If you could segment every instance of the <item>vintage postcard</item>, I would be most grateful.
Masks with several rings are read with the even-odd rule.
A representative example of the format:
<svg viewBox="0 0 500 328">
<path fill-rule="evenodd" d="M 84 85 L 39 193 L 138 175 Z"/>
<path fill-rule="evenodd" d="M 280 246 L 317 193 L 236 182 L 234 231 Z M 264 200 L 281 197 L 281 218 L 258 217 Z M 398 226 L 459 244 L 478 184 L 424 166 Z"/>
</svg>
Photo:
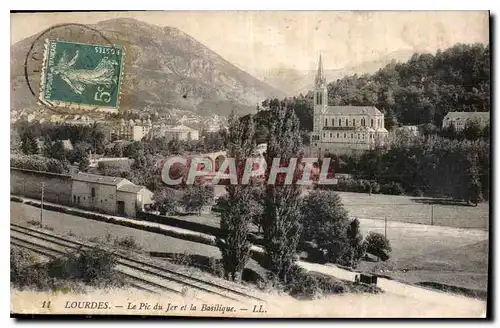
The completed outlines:
<svg viewBox="0 0 500 328">
<path fill-rule="evenodd" d="M 147 11 L 141 12 L 11 13 L 10 263 L 11 317 L 39 315 L 266 318 L 488 318 L 491 301 L 489 268 L 490 222 L 490 12 L 319 11 Z"/>
</svg>

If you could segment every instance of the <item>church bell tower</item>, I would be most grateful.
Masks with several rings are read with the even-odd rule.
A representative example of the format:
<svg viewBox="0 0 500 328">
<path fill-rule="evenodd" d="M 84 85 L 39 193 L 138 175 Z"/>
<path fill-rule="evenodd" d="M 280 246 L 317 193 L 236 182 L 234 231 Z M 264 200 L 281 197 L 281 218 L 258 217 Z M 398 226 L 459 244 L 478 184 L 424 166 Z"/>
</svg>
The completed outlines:
<svg viewBox="0 0 500 328">
<path fill-rule="evenodd" d="M 315 78 L 314 97 L 314 111 L 313 130 L 318 133 L 322 128 L 323 123 L 323 119 L 322 115 L 325 113 L 328 102 L 328 98 L 326 78 L 323 67 L 321 54 L 320 53 L 318 68 L 317 73 Z"/>
</svg>

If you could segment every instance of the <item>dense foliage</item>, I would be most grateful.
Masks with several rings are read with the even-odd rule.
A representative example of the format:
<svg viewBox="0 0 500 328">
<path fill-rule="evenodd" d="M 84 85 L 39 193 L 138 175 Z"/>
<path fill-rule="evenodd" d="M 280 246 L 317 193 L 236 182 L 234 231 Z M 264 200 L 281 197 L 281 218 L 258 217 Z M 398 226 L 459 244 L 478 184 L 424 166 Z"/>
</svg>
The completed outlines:
<svg viewBox="0 0 500 328">
<path fill-rule="evenodd" d="M 364 254 L 363 245 L 363 238 L 359 230 L 359 221 L 350 219 L 347 212 L 344 207 L 338 194 L 330 191 L 317 190 L 308 194 L 305 198 L 301 207 L 303 232 L 302 235 L 302 243 L 309 242 L 314 244 L 326 261 L 355 267 Z"/>
<path fill-rule="evenodd" d="M 389 260 L 389 254 L 392 249 L 389 240 L 382 234 L 374 232 L 370 232 L 366 238 L 364 246 L 367 252 L 374 255 L 378 257 L 383 261 Z"/>
<path fill-rule="evenodd" d="M 428 137 L 423 136 L 399 141 L 389 146 L 368 151 L 359 156 L 351 156 L 347 162 L 345 157 L 341 157 L 344 172 L 353 174 L 354 179 L 340 179 L 338 185 L 328 187 L 334 190 L 361 192 L 368 192 L 368 187 L 371 182 L 373 192 L 396 195 L 405 193 L 418 196 L 424 194 L 431 196 L 450 197 L 457 200 L 461 200 L 475 204 L 483 199 L 489 199 L 489 176 L 490 168 L 489 157 L 490 147 L 489 142 L 482 140 L 454 140 L 433 135 Z"/>
</svg>

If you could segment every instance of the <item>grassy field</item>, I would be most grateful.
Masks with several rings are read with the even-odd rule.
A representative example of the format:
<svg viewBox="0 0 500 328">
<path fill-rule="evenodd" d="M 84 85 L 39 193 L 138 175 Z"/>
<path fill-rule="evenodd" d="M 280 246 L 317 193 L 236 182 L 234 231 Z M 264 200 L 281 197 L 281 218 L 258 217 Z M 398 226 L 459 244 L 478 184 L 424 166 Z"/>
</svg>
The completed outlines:
<svg viewBox="0 0 500 328">
<path fill-rule="evenodd" d="M 401 280 L 414 283 L 430 281 L 468 288 L 486 290 L 487 286 L 489 203 L 480 204 L 476 207 L 453 204 L 449 204 L 440 199 L 430 199 L 407 196 L 375 195 L 339 192 L 344 204 L 351 216 L 360 219 L 362 232 L 366 235 L 370 231 L 386 234 L 392 246 L 391 260 L 386 263 L 363 262 L 359 268 L 366 270 L 374 270 Z M 219 218 L 214 214 L 199 216 L 186 216 L 181 219 L 215 227 L 219 227 Z M 387 229 L 384 221 L 387 215 Z M 434 215 L 433 221 L 431 226 L 431 215 Z"/>
<path fill-rule="evenodd" d="M 344 205 L 352 217 L 379 220 L 384 220 L 387 216 L 387 220 L 431 225 L 488 230 L 489 220 L 489 202 L 482 203 L 477 206 L 466 206 L 465 204 L 455 203 L 440 199 L 423 198 L 408 196 L 399 196 L 375 194 L 370 195 L 361 193 L 338 192 L 342 199 Z"/>
</svg>

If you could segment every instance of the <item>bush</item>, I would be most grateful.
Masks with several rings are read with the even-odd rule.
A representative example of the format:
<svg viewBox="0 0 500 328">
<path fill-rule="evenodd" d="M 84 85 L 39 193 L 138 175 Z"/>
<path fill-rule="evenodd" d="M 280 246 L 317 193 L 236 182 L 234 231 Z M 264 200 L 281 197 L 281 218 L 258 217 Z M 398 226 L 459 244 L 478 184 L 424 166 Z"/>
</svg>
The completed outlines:
<svg viewBox="0 0 500 328">
<path fill-rule="evenodd" d="M 77 266 L 79 270 L 81 280 L 82 280 L 86 283 L 93 285 L 108 284 L 113 284 L 113 281 L 116 277 L 114 273 L 114 268 L 117 262 L 115 255 L 105 250 L 93 248 L 91 249 L 82 251 L 77 261 Z"/>
<path fill-rule="evenodd" d="M 141 247 L 132 236 L 126 236 L 128 237 L 120 238 L 116 238 L 114 242 L 115 246 L 123 247 L 127 249 L 133 249 L 137 250 L 142 248 Z"/>
<path fill-rule="evenodd" d="M 382 234 L 373 232 L 370 232 L 366 238 L 365 243 L 366 252 L 374 255 L 379 257 L 383 261 L 389 260 L 389 253 L 392 251 L 389 240 Z"/>
<path fill-rule="evenodd" d="M 210 273 L 216 276 L 223 278 L 224 276 L 224 269 L 222 261 L 213 257 L 210 257 L 209 260 L 209 269 Z"/>
<path fill-rule="evenodd" d="M 17 155 L 11 157 L 10 164 L 11 167 L 30 170 L 48 172 L 61 174 L 68 173 L 69 169 L 67 163 L 53 158 L 48 158 L 43 156 L 37 155 Z"/>
<path fill-rule="evenodd" d="M 171 260 L 174 263 L 180 265 L 188 266 L 192 264 L 193 261 L 192 260 L 191 255 L 186 252 L 182 253 L 174 253 Z"/>
<path fill-rule="evenodd" d="M 154 202 L 151 207 L 154 210 L 159 211 L 161 215 L 170 215 L 176 213 L 176 208 L 179 203 L 178 197 L 179 198 L 178 192 L 171 188 L 165 187 L 160 190 L 154 193 L 153 200 Z"/>
<path fill-rule="evenodd" d="M 118 278 L 114 269 L 116 262 L 114 255 L 106 251 L 97 249 L 91 249 L 74 253 L 70 253 L 64 256 L 55 258 L 45 263 L 42 263 L 24 250 L 11 250 L 11 281 L 13 285 L 19 288 L 34 288 L 40 290 L 55 290 L 79 292 L 83 288 L 77 283 L 82 282 L 88 285 L 101 286 L 114 286 L 121 285 L 121 280 L 116 278 Z"/>
<path fill-rule="evenodd" d="M 287 275 L 284 290 L 288 293 L 293 297 L 299 299 L 314 299 L 318 297 L 321 292 L 318 281 L 314 277 L 310 275 L 303 269 L 297 265 L 293 265 Z"/>
<path fill-rule="evenodd" d="M 42 282 L 47 281 L 47 272 L 44 268 L 39 265 L 39 261 L 31 252 L 24 249 L 14 248 L 10 248 L 10 278 L 12 283 L 16 286 L 27 286 L 36 284 L 38 282 Z"/>
<path fill-rule="evenodd" d="M 197 212 L 201 215 L 201 211 L 204 206 L 207 206 L 212 204 L 214 200 L 214 190 L 213 186 L 209 185 L 194 185 L 187 188 L 186 189 L 182 198 L 182 202 L 187 212 Z"/>
<path fill-rule="evenodd" d="M 386 184 L 381 185 L 380 190 L 380 191 L 382 194 L 393 195 L 404 195 L 405 193 L 405 191 L 400 182 L 391 182 Z"/>
<path fill-rule="evenodd" d="M 332 263 L 336 263 L 351 266 L 355 266 L 362 256 L 363 251 L 360 246 L 363 237 L 359 231 L 359 221 L 353 222 L 349 219 L 348 214 L 344 207 L 338 194 L 331 191 L 317 190 L 312 192 L 305 197 L 301 207 L 303 232 L 301 237 L 301 241 L 304 246 L 309 241 L 308 255 L 317 259 L 320 263 L 325 260 Z M 315 244 L 317 247 L 310 247 Z"/>
<path fill-rule="evenodd" d="M 353 282 L 341 280 L 334 277 L 313 271 L 307 271 L 296 265 L 293 265 L 287 276 L 287 280 L 284 287 L 285 292 L 298 299 L 314 299 L 323 296 L 334 294 L 339 294 L 352 292 L 375 293 L 380 293 L 381 289 L 374 285 L 356 284 Z"/>
</svg>

